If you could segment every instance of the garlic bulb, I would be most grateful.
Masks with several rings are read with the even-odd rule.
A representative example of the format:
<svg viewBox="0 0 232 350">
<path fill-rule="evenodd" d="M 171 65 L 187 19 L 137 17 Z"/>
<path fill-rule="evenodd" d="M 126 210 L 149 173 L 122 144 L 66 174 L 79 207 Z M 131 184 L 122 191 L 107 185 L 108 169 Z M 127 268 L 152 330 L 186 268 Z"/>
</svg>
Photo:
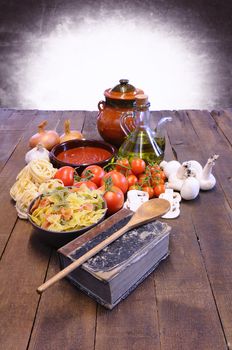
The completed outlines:
<svg viewBox="0 0 232 350">
<path fill-rule="evenodd" d="M 184 182 L 181 188 L 180 193 L 181 197 L 186 200 L 190 200 L 194 199 L 198 196 L 200 189 L 200 185 L 198 180 L 194 177 L 190 176 Z"/>
<path fill-rule="evenodd" d="M 167 162 L 166 161 L 162 161 L 160 164 L 161 168 L 163 169 L 165 174 L 167 178 L 173 173 L 177 172 L 178 169 L 181 165 L 178 161 L 174 160 Z"/>
<path fill-rule="evenodd" d="M 38 144 L 38 145 L 26 153 L 25 158 L 25 160 L 27 164 L 32 160 L 44 159 L 48 161 L 49 161 L 49 151 L 40 144 Z"/>
<path fill-rule="evenodd" d="M 196 177 L 200 176 L 200 175 L 202 172 L 202 167 L 200 163 L 194 160 L 189 160 L 191 161 L 186 161 L 181 165 L 186 165 L 193 175 Z"/>
</svg>

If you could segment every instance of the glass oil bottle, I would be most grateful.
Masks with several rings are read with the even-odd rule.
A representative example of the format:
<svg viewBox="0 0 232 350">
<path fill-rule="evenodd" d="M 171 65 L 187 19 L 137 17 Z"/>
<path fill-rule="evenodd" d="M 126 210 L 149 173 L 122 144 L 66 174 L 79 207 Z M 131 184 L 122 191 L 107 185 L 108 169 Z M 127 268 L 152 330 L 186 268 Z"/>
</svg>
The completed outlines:
<svg viewBox="0 0 232 350">
<path fill-rule="evenodd" d="M 122 129 L 127 136 L 125 140 L 119 149 L 118 157 L 122 157 L 126 158 L 130 161 L 131 159 L 136 157 L 141 158 L 147 163 L 160 163 L 163 159 L 164 155 L 164 151 L 158 146 L 154 137 L 154 132 L 150 127 L 150 113 L 149 108 L 150 104 L 146 95 L 140 94 L 135 97 L 134 109 L 134 113 L 126 113 L 121 116 L 120 120 L 120 124 Z M 135 127 L 131 132 L 126 123 L 127 119 L 131 118 L 132 114 Z"/>
</svg>

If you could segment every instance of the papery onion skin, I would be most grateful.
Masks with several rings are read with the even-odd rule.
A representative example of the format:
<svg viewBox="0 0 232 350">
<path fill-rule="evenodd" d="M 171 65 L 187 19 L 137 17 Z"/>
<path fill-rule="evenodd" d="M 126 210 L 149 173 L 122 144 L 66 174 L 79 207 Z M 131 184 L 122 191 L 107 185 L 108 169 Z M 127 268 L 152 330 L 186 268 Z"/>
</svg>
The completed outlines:
<svg viewBox="0 0 232 350">
<path fill-rule="evenodd" d="M 46 130 L 44 129 L 47 124 L 47 121 L 43 121 L 38 127 L 38 133 L 34 134 L 30 139 L 29 142 L 29 146 L 32 148 L 36 147 L 39 143 L 45 147 L 46 149 L 50 151 L 54 146 L 60 143 L 60 138 L 58 134 L 55 130 Z"/>
<path fill-rule="evenodd" d="M 74 130 L 70 130 L 70 120 L 65 120 L 64 126 L 65 130 L 65 134 L 64 132 L 60 137 L 60 143 L 71 140 L 78 139 L 82 139 L 84 138 L 80 131 Z"/>
</svg>

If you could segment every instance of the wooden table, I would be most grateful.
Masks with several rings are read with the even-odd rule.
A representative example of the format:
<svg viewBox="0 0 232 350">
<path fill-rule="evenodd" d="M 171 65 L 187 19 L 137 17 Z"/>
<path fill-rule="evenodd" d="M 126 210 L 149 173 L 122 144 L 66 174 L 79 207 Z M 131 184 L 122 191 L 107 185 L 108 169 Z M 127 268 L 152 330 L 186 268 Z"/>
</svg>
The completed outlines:
<svg viewBox="0 0 232 350">
<path fill-rule="evenodd" d="M 62 280 L 41 296 L 36 293 L 36 288 L 44 281 L 60 270 L 56 251 L 46 246 L 35 238 L 29 222 L 17 218 L 17 214 L 9 195 L 9 189 L 13 184 L 18 173 L 24 166 L 24 157 L 27 150 L 29 137 L 36 132 L 38 123 L 45 119 L 49 120 L 49 128 L 62 132 L 64 119 L 70 118 L 72 127 L 80 129 L 87 138 L 99 138 L 96 127 L 96 112 L 74 111 L 40 111 L 36 110 L 24 111 L 0 109 L 0 214 L 0 252 L 1 256 L 0 273 L 0 349 L 5 350 L 57 349 L 88 350 L 122 350 L 126 349 L 153 350 L 221 350 L 232 349 L 232 160 L 232 110 L 212 111 L 165 111 L 152 113 L 153 124 L 162 116 L 173 116 L 173 122 L 168 125 L 168 144 L 165 159 L 174 159 L 173 152 L 179 161 L 195 159 L 202 163 L 206 162 L 209 156 L 215 153 L 220 155 L 214 170 L 218 183 L 213 190 L 201 193 L 195 201 L 182 202 L 180 218 L 168 222 L 172 227 L 170 246 L 171 256 L 164 262 L 125 300 L 112 311 L 108 311 L 74 287 L 66 280 Z"/>
</svg>

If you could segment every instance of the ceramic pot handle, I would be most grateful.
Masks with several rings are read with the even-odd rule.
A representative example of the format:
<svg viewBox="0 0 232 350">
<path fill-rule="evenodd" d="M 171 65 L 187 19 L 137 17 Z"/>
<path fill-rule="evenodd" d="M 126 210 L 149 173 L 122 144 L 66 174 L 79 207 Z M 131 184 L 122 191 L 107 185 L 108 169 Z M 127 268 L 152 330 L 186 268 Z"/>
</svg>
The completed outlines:
<svg viewBox="0 0 232 350">
<path fill-rule="evenodd" d="M 127 121 L 129 118 L 133 121 L 129 124 L 132 124 L 133 128 L 135 127 L 134 124 L 134 113 L 132 112 L 125 112 L 127 113 L 123 113 L 120 118 L 120 124 L 121 128 L 125 134 L 126 135 L 127 135 L 133 130 L 128 126 L 129 122 L 127 125 Z"/>
<path fill-rule="evenodd" d="M 105 101 L 101 100 L 100 102 L 99 100 L 98 107 L 98 108 L 100 112 L 104 110 L 105 106 Z"/>
</svg>

